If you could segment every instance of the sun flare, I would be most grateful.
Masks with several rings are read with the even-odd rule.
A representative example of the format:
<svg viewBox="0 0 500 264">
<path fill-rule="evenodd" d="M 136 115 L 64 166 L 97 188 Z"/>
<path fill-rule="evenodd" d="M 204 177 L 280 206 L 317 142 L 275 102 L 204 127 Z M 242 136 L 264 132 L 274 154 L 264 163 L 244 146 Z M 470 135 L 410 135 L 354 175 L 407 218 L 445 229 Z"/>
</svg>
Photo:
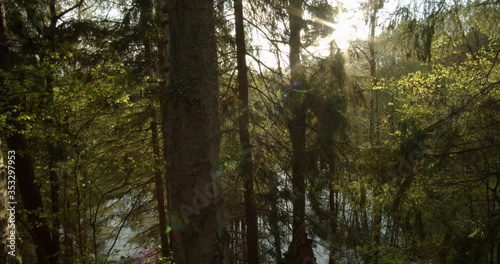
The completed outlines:
<svg viewBox="0 0 500 264">
<path fill-rule="evenodd" d="M 350 45 L 350 41 L 357 38 L 357 33 L 356 28 L 352 20 L 343 13 L 338 17 L 339 23 L 335 25 L 334 31 L 331 37 L 336 43 L 338 48 L 342 50 L 347 50 Z"/>
<path fill-rule="evenodd" d="M 350 46 L 350 41 L 361 39 L 366 39 L 368 35 L 367 28 L 362 15 L 360 12 L 343 12 L 341 8 L 339 13 L 335 19 L 338 22 L 333 23 L 320 19 L 316 19 L 316 22 L 323 24 L 332 28 L 333 32 L 329 35 L 317 41 L 316 46 L 313 52 L 314 53 L 319 56 L 327 56 L 330 54 L 331 44 L 333 41 L 341 51 L 346 51 Z"/>
</svg>

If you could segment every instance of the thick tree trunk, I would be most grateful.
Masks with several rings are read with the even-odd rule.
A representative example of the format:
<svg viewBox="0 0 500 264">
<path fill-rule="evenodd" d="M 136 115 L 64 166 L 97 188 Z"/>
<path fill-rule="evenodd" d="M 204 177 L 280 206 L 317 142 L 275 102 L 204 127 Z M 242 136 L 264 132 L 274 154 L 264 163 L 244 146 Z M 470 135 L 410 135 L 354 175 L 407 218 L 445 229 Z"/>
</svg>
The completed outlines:
<svg viewBox="0 0 500 264">
<path fill-rule="evenodd" d="M 254 186 L 253 167 L 252 152 L 249 131 L 249 109 L 248 82 L 246 58 L 246 48 L 244 26 L 243 11 L 242 0 L 234 0 L 237 54 L 239 97 L 241 105 L 241 111 L 239 119 L 239 133 L 242 156 L 242 160 L 240 166 L 240 175 L 244 181 L 245 189 L 244 198 L 246 226 L 247 224 L 246 235 L 247 259 L 248 264 L 258 264 L 259 255 L 258 250 L 258 237 L 257 216 L 254 198 Z"/>
<path fill-rule="evenodd" d="M 305 178 L 307 166 L 306 145 L 306 110 L 304 102 L 304 91 L 302 66 L 300 57 L 301 43 L 300 33 L 303 27 L 302 14 L 302 10 L 303 0 L 290 0 L 287 10 L 289 18 L 290 30 L 289 42 L 290 48 L 289 60 L 290 62 L 290 88 L 289 97 L 287 101 L 291 112 L 291 116 L 288 125 L 292 146 L 292 190 L 293 222 L 292 220 L 293 235 L 292 242 L 284 256 L 282 263 L 292 264 L 299 263 L 315 263 L 311 245 L 311 240 L 307 238 L 305 219 Z"/>
<path fill-rule="evenodd" d="M 214 11 L 213 0 L 170 0 L 168 8 L 171 45 L 171 68 L 168 91 L 163 116 L 166 120 L 166 145 L 169 177 L 167 190 L 169 203 L 170 222 L 172 227 L 172 244 L 176 264 L 226 263 L 223 242 L 223 220 L 222 201 L 220 189 L 220 175 L 216 172 L 220 138 L 220 132 L 218 110 L 218 78 Z"/>
<path fill-rule="evenodd" d="M 305 220 L 305 177 L 307 165 L 306 162 L 306 139 L 305 135 L 306 123 L 306 113 L 303 98 L 302 68 L 300 56 L 301 42 L 300 34 L 302 27 L 302 8 L 303 0 L 290 0 L 290 4 L 288 8 L 289 21 L 290 25 L 290 35 L 289 39 L 290 53 L 289 57 L 291 74 L 291 86 L 289 98 L 291 109 L 291 119 L 288 126 L 292 144 L 292 186 L 294 195 L 292 199 L 293 207 L 293 225 L 294 235 L 297 229 Z"/>
</svg>

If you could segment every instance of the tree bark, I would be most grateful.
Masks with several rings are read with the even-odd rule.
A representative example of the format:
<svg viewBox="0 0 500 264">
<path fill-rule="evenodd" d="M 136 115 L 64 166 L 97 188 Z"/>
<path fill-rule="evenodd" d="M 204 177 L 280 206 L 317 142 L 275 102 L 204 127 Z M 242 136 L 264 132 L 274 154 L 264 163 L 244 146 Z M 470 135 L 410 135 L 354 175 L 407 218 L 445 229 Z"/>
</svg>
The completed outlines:
<svg viewBox="0 0 500 264">
<path fill-rule="evenodd" d="M 214 11 L 213 0 L 170 0 L 168 7 L 171 46 L 170 51 L 171 65 L 168 91 L 162 113 L 166 121 L 166 138 L 167 162 L 169 177 L 167 188 L 173 248 L 175 264 L 226 263 L 223 242 L 223 217 L 220 187 L 220 176 L 216 173 L 220 139 L 220 132 L 218 110 L 218 78 Z"/>
<path fill-rule="evenodd" d="M 155 179 L 156 197 L 158 209 L 159 223 L 161 243 L 161 250 L 163 259 L 169 256 L 170 251 L 167 232 L 166 233 L 167 228 L 166 217 L 165 204 L 164 199 L 163 180 L 161 168 L 162 164 L 160 158 L 161 157 L 160 152 L 158 136 L 157 122 L 156 117 L 156 112 L 152 106 L 151 111 L 151 118 L 152 118 L 150 127 L 152 135 L 152 145 L 155 162 L 154 160 L 154 167 Z"/>
<path fill-rule="evenodd" d="M 157 13 L 159 40 L 158 50 L 159 54 L 157 72 L 161 78 L 159 83 L 160 105 L 162 118 L 161 119 L 161 131 L 164 139 L 163 144 L 163 157 L 166 162 L 168 159 L 167 144 L 166 140 L 168 136 L 167 133 L 167 120 L 166 118 L 167 114 L 168 82 L 170 71 L 170 45 L 169 41 L 170 37 L 170 32 L 168 20 L 168 0 L 157 0 Z M 165 163 L 165 169 L 167 173 L 164 177 L 165 185 L 168 189 L 169 176 L 168 165 L 169 164 Z M 170 231 L 169 236 L 169 251 L 173 251 L 172 244 L 172 234 Z M 167 199 L 164 204 L 169 208 L 169 200 Z M 168 213 L 167 215 L 167 226 L 168 224 Z"/>
<path fill-rule="evenodd" d="M 243 12 L 242 0 L 234 0 L 235 21 L 236 35 L 237 57 L 239 99 L 241 104 L 241 111 L 239 119 L 239 130 L 240 144 L 242 156 L 242 160 L 240 166 L 240 175 L 244 182 L 245 187 L 244 198 L 246 226 L 247 224 L 246 235 L 247 259 L 248 264 L 259 264 L 257 215 L 254 198 L 254 186 L 253 167 L 252 152 L 249 131 L 249 109 L 248 82 L 246 58 L 246 49 Z"/>
<path fill-rule="evenodd" d="M 160 150 L 160 143 L 158 135 L 157 114 L 155 107 L 156 97 L 150 97 L 150 117 L 151 143 L 154 159 L 155 196 L 157 204 L 157 209 L 159 220 L 159 225 L 161 245 L 161 254 L 163 258 L 167 258 L 170 254 L 170 250 L 167 229 L 167 219 L 165 205 L 164 183 Z M 141 37 L 143 41 L 145 58 L 144 74 L 147 76 L 153 75 L 156 66 L 161 66 L 156 68 L 156 71 L 161 74 L 160 68 L 164 62 L 164 53 L 165 47 L 160 48 L 159 60 L 154 60 L 153 58 L 151 41 L 154 40 L 154 34 L 160 30 L 159 39 L 165 39 L 168 32 L 162 33 L 162 23 L 166 18 L 163 10 L 164 4 L 162 0 L 158 0 L 154 2 L 158 10 L 156 18 L 159 22 L 154 29 L 149 26 L 155 22 L 153 15 L 153 1 L 148 1 L 140 3 L 140 17 L 139 24 L 141 31 Z M 158 93 L 162 84 L 159 86 L 152 86 L 148 87 L 149 93 L 153 95 Z"/>
<path fill-rule="evenodd" d="M 290 25 L 290 35 L 289 39 L 290 51 L 289 57 L 291 74 L 291 87 L 289 96 L 289 100 L 291 108 L 291 118 L 289 122 L 288 127 L 290 134 L 292 146 L 292 186 L 294 195 L 292 199 L 293 209 L 293 229 L 295 234 L 297 229 L 305 220 L 305 177 L 307 165 L 306 162 L 306 139 L 305 135 L 306 121 L 306 113 L 305 106 L 303 102 L 302 66 L 300 57 L 301 41 L 300 33 L 302 29 L 302 8 L 303 0 L 290 0 L 290 4 L 288 8 L 289 21 Z"/>
<path fill-rule="evenodd" d="M 287 103 L 291 112 L 291 117 L 288 123 L 288 128 L 290 135 L 292 146 L 292 193 L 293 219 L 292 223 L 293 235 L 292 242 L 289 247 L 282 260 L 282 263 L 292 264 L 299 263 L 316 263 L 312 251 L 312 242 L 307 237 L 305 221 L 305 178 L 307 167 L 306 144 L 306 108 L 304 102 L 304 94 L 303 73 L 300 56 L 301 44 L 301 40 L 300 33 L 303 27 L 302 14 L 302 10 L 303 0 L 290 0 L 287 12 L 289 17 L 290 31 L 289 41 L 290 51 L 289 57 L 290 67 L 290 86 Z"/>
</svg>

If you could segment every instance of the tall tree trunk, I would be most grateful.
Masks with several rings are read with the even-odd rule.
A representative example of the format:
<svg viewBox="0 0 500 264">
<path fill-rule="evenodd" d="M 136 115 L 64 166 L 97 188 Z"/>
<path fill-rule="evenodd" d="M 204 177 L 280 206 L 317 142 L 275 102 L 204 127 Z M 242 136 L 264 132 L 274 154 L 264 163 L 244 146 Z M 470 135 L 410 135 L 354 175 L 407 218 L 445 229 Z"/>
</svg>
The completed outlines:
<svg viewBox="0 0 500 264">
<path fill-rule="evenodd" d="M 151 143 L 153 152 L 154 160 L 155 192 L 159 221 L 159 225 L 161 244 L 161 249 L 162 257 L 167 258 L 170 254 L 170 252 L 167 229 L 167 221 L 165 207 L 164 181 L 161 168 L 162 166 L 160 151 L 160 144 L 158 135 L 157 120 L 157 113 L 155 109 L 155 103 L 158 98 L 150 98 L 150 114 L 151 120 L 150 124 L 151 136 Z M 158 32 L 154 29 L 161 29 L 161 23 L 157 24 L 158 28 L 151 28 L 150 25 L 154 24 L 153 9 L 155 3 L 158 10 L 156 20 L 163 21 L 164 17 L 162 1 L 144 1 L 140 3 L 140 15 L 139 26 L 141 30 L 141 39 L 143 40 L 145 59 L 144 75 L 149 76 L 154 73 L 154 66 L 164 63 L 163 53 L 159 56 L 159 60 L 153 60 L 151 40 L 154 39 L 154 33 Z M 150 94 L 158 94 L 160 86 L 149 86 Z M 164 47 L 159 50 L 163 52 Z M 159 36 L 160 39 L 165 36 Z M 155 69 L 160 72 L 159 68 Z"/>
<path fill-rule="evenodd" d="M 166 162 L 168 160 L 167 143 L 166 141 L 167 137 L 167 118 L 166 120 L 167 112 L 168 82 L 170 70 L 169 66 L 170 62 L 170 45 L 169 41 L 170 37 L 170 32 L 168 20 L 168 0 L 156 0 L 156 8 L 158 37 L 159 41 L 158 48 L 158 55 L 157 73 L 161 78 L 159 84 L 160 105 L 161 111 L 161 131 L 164 139 L 163 144 L 163 157 Z M 168 180 L 169 182 L 168 173 L 168 163 L 166 168 L 166 174 L 164 177 L 165 185 L 168 189 Z M 172 233 L 169 233 L 169 251 L 173 251 L 172 244 Z M 169 200 L 167 199 L 165 203 L 168 209 Z M 167 226 L 168 224 L 168 214 L 167 216 Z"/>
<path fill-rule="evenodd" d="M 218 83 L 217 54 L 213 0 L 171 0 L 168 7 L 171 47 L 171 67 L 168 91 L 163 116 L 166 120 L 166 135 L 167 164 L 169 173 L 168 188 L 169 212 L 172 229 L 172 243 L 175 262 L 179 264 L 217 263 L 226 263 L 223 242 L 223 216 L 220 186 L 220 175 L 216 173 L 220 139 L 220 128 L 218 112 Z"/>
<path fill-rule="evenodd" d="M 152 135 L 152 144 L 153 152 L 155 160 L 154 164 L 156 195 L 158 209 L 159 223 L 160 229 L 161 247 L 162 257 L 167 258 L 169 255 L 169 251 L 170 251 L 167 232 L 166 233 L 167 228 L 165 206 L 164 199 L 163 180 L 161 167 L 162 163 L 160 159 L 160 150 L 158 136 L 157 121 L 156 116 L 156 112 L 152 106 L 151 111 L 151 118 L 152 118 L 150 127 Z"/>
<path fill-rule="evenodd" d="M 292 191 L 293 219 L 292 223 L 293 235 L 292 242 L 284 256 L 281 263 L 293 264 L 297 263 L 315 263 L 311 244 L 311 240 L 307 238 L 305 219 L 305 178 L 307 166 L 306 145 L 306 110 L 303 98 L 304 96 L 303 74 L 300 55 L 301 45 L 301 40 L 300 33 L 303 27 L 302 10 L 303 0 L 290 0 L 287 12 L 289 17 L 290 31 L 289 41 L 290 49 L 289 59 L 290 65 L 290 88 L 289 97 L 287 101 L 291 112 L 291 116 L 288 125 L 292 146 Z"/>
<path fill-rule="evenodd" d="M 290 51 L 289 57 L 291 74 L 291 86 L 289 98 L 291 109 L 291 118 L 288 127 L 291 139 L 292 147 L 292 186 L 294 195 L 292 199 L 293 209 L 293 225 L 294 235 L 297 229 L 305 220 L 305 177 L 307 165 L 306 162 L 306 139 L 305 135 L 306 123 L 306 115 L 305 106 L 303 102 L 303 91 L 302 68 L 300 56 L 301 44 L 301 39 L 300 34 L 302 27 L 302 8 L 303 0 L 290 0 L 290 4 L 288 8 L 289 21 L 290 25 L 290 35 L 289 39 Z"/>
<path fill-rule="evenodd" d="M 43 205 L 39 186 L 35 182 L 34 164 L 29 152 L 28 146 L 25 137 L 21 132 L 24 127 L 16 120 L 24 109 L 21 98 L 16 97 L 11 99 L 8 103 L 10 107 L 19 107 L 23 110 L 14 112 L 11 119 L 8 122 L 14 129 L 6 139 L 9 149 L 15 151 L 16 155 L 16 175 L 22 175 L 22 177 L 16 177 L 23 204 L 27 212 L 27 216 L 28 222 L 33 224 L 30 227 L 34 245 L 36 246 L 37 259 L 39 264 L 52 263 L 57 263 L 56 252 L 53 246 L 50 230 L 45 221 L 40 215 L 40 211 L 43 211 Z M 10 62 L 10 55 L 8 49 L 8 30 L 6 24 L 6 17 L 5 6 L 2 0 L 0 0 L 0 41 L 1 45 L 0 50 L 0 70 L 4 72 L 9 72 L 11 67 Z M 2 91 L 2 94 L 8 94 L 8 91 Z M 2 84 L 4 90 L 6 86 Z"/>
<path fill-rule="evenodd" d="M 246 49 L 243 12 L 242 0 L 234 0 L 235 23 L 236 33 L 237 59 L 239 95 L 239 99 L 241 104 L 241 111 L 239 119 L 239 130 L 240 144 L 242 155 L 242 160 L 240 166 L 240 175 L 243 179 L 245 187 L 244 198 L 246 226 L 247 224 L 246 235 L 247 259 L 248 264 L 259 264 L 257 215 L 254 198 L 254 186 L 253 167 L 252 152 L 249 131 L 249 90 L 246 59 Z"/>
</svg>

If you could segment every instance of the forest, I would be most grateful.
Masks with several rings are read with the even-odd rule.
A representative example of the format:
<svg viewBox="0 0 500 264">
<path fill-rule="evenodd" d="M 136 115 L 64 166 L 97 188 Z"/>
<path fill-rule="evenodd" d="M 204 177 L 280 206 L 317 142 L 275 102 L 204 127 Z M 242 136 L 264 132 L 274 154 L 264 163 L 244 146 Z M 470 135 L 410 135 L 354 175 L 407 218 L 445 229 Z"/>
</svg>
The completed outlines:
<svg viewBox="0 0 500 264">
<path fill-rule="evenodd" d="M 500 0 L 39 0 L 0 0 L 0 264 L 143 264 L 148 263 L 203 264 L 468 263 L 500 264 Z"/>
</svg>

